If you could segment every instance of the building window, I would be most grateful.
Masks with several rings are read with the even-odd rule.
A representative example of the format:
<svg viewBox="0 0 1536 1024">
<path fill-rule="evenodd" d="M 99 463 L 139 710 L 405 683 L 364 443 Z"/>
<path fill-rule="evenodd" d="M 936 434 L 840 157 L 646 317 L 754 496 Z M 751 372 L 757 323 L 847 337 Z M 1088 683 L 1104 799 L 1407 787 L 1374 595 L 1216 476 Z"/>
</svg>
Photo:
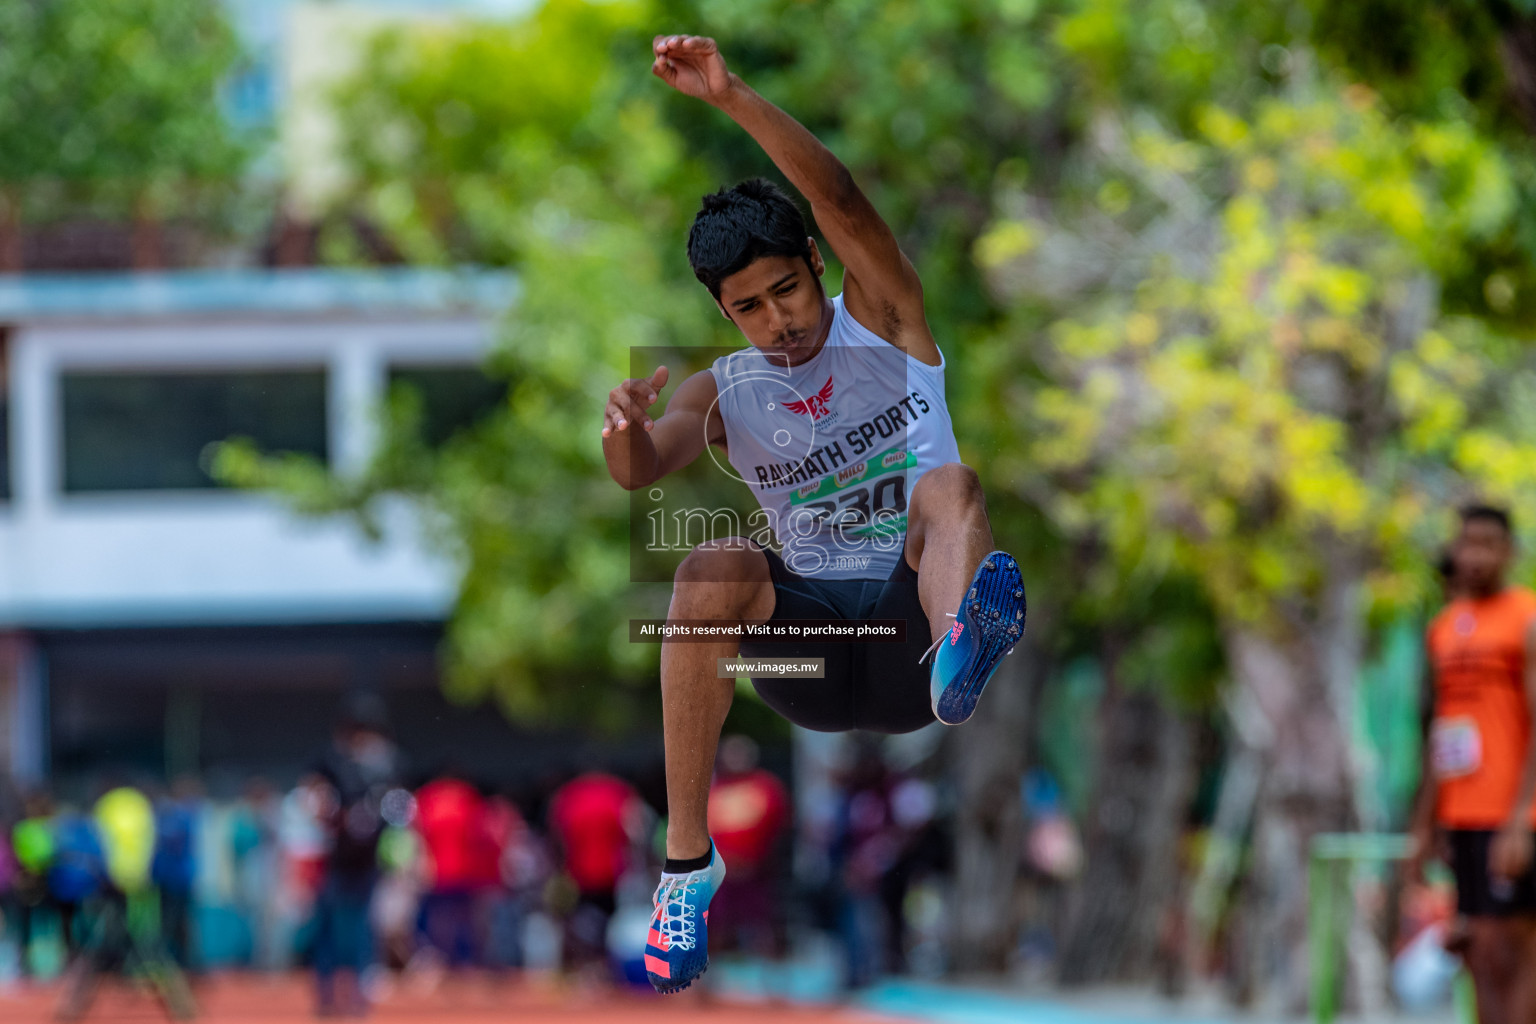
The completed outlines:
<svg viewBox="0 0 1536 1024">
<path fill-rule="evenodd" d="M 477 367 L 455 366 L 397 366 L 390 369 L 389 378 L 390 390 L 405 389 L 413 391 L 421 405 L 422 440 L 434 447 L 442 444 L 459 431 L 488 416 L 505 398 L 507 387 L 505 382 L 488 376 Z"/>
<path fill-rule="evenodd" d="M 328 454 L 325 372 L 318 370 L 269 372 L 67 372 L 61 380 L 63 413 L 63 482 L 66 493 L 199 489 L 219 486 L 207 470 L 205 450 L 212 443 L 235 437 L 249 438 L 264 451 L 306 453 L 325 461 Z"/>
</svg>

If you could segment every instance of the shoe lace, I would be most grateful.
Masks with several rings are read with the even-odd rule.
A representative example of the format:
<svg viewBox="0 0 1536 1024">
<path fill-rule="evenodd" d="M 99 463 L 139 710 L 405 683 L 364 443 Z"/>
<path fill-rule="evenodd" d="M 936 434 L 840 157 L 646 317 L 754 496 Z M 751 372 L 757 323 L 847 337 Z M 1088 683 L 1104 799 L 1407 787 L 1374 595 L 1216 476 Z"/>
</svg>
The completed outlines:
<svg viewBox="0 0 1536 1024">
<path fill-rule="evenodd" d="M 919 664 L 922 664 L 930 658 L 936 651 L 939 646 L 949 635 L 950 631 L 946 630 L 939 635 L 925 652 L 919 659 Z M 956 618 L 956 613 L 944 613 L 951 618 Z"/>
<path fill-rule="evenodd" d="M 654 901 L 656 909 L 656 929 L 666 935 L 672 948 L 688 951 L 693 948 L 695 927 L 693 907 L 686 898 L 697 891 L 683 878 L 663 879 L 655 894 Z"/>
</svg>

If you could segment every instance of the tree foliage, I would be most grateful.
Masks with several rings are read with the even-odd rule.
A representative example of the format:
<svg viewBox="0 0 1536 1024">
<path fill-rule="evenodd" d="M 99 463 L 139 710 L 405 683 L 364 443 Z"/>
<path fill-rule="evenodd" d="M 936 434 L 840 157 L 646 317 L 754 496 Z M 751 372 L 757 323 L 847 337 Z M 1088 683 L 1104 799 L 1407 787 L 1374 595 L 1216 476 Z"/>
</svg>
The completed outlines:
<svg viewBox="0 0 1536 1024">
<path fill-rule="evenodd" d="M 1051 325 L 1039 362 L 1050 382 L 1030 396 L 1031 417 L 1017 427 L 1035 439 L 1016 461 L 1020 484 L 1037 493 L 1069 531 L 1096 527 L 1124 568 L 1179 568 L 1197 574 L 1224 612 L 1257 621 L 1275 612 L 1277 598 L 1300 599 L 1337 551 L 1322 538 L 1348 538 L 1373 552 L 1378 596 L 1403 602 L 1418 597 L 1423 552 L 1443 532 L 1448 504 L 1473 492 L 1508 495 L 1525 484 L 1517 465 L 1531 453 L 1511 432 L 1511 377 L 1523 368 L 1520 349 L 1482 320 L 1439 313 L 1436 281 L 1460 271 L 1469 246 L 1503 231 L 1515 210 L 1515 193 L 1501 155 L 1461 122 L 1394 124 L 1362 90 L 1340 96 L 1321 91 L 1303 98 L 1265 100 L 1250 122 L 1210 106 L 1193 138 L 1106 123 L 1099 183 L 1087 210 L 1069 226 L 1030 217 L 1001 219 L 977 247 L 1001 287 L 1068 311 Z M 1065 252 L 1086 254 L 1065 269 L 1051 264 Z"/>
<path fill-rule="evenodd" d="M 465 573 L 447 647 L 450 689 L 465 700 L 494 695 L 508 713 L 526 722 L 578 715 L 598 727 L 627 725 L 646 716 L 656 648 L 629 643 L 629 618 L 664 615 L 665 593 L 637 592 L 630 582 L 626 495 L 607 475 L 601 451 L 600 408 L 608 389 L 629 373 L 631 349 L 720 341 L 719 319 L 680 259 L 684 226 L 709 181 L 661 115 L 659 90 L 637 91 L 627 81 L 645 70 L 640 4 L 554 1 L 522 23 L 385 32 L 375 41 L 365 71 L 341 96 L 354 172 L 353 200 L 373 215 L 411 258 L 427 262 L 472 260 L 516 266 L 519 293 L 488 370 L 507 382 L 506 400 L 496 412 L 438 449 L 423 445 L 404 395 L 393 403 L 380 453 L 362 479 L 334 479 L 314 463 L 266 461 L 237 446 L 223 452 L 223 473 L 246 484 L 271 483 L 305 496 L 312 511 L 348 509 L 368 520 L 390 493 L 420 498 Z M 332 228 L 331 250 L 348 248 L 340 226 Z"/>
<path fill-rule="evenodd" d="M 0 185 L 27 219 L 36 220 L 89 210 L 109 218 L 197 213 L 197 202 L 228 200 L 249 156 L 219 105 L 219 91 L 239 62 L 240 48 L 216 0 L 8 0 L 0 5 L 0 162 Z"/>
</svg>

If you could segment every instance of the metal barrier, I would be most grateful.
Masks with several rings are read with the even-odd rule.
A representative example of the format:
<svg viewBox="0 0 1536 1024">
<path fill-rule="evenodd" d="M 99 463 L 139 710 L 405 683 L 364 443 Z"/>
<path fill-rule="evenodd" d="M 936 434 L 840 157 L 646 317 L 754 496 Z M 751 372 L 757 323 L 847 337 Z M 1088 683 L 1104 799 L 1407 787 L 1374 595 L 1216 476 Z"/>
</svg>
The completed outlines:
<svg viewBox="0 0 1536 1024">
<path fill-rule="evenodd" d="M 1412 854 L 1412 842 L 1406 835 L 1369 833 L 1335 833 L 1318 835 L 1313 840 L 1309 862 L 1308 936 L 1312 992 L 1312 1015 L 1316 1024 L 1330 1024 L 1337 1019 L 1342 958 L 1340 945 L 1353 908 L 1351 877 L 1354 868 L 1361 863 L 1381 863 L 1406 860 Z M 1469 977 L 1464 970 L 1458 973 L 1453 989 L 1456 1018 L 1462 1024 L 1477 1024 L 1474 995 Z"/>
</svg>

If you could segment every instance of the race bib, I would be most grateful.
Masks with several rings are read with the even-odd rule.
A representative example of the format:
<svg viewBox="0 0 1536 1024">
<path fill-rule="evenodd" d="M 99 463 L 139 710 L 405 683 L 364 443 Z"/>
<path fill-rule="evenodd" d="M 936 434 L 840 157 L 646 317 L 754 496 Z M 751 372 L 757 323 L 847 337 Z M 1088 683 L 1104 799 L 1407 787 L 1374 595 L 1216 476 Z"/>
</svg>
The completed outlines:
<svg viewBox="0 0 1536 1024">
<path fill-rule="evenodd" d="M 1432 768 L 1436 777 L 1442 779 L 1451 779 L 1470 775 L 1480 767 L 1482 754 L 1480 733 L 1474 720 L 1468 717 L 1438 718 L 1433 723 L 1430 740 Z"/>
</svg>

